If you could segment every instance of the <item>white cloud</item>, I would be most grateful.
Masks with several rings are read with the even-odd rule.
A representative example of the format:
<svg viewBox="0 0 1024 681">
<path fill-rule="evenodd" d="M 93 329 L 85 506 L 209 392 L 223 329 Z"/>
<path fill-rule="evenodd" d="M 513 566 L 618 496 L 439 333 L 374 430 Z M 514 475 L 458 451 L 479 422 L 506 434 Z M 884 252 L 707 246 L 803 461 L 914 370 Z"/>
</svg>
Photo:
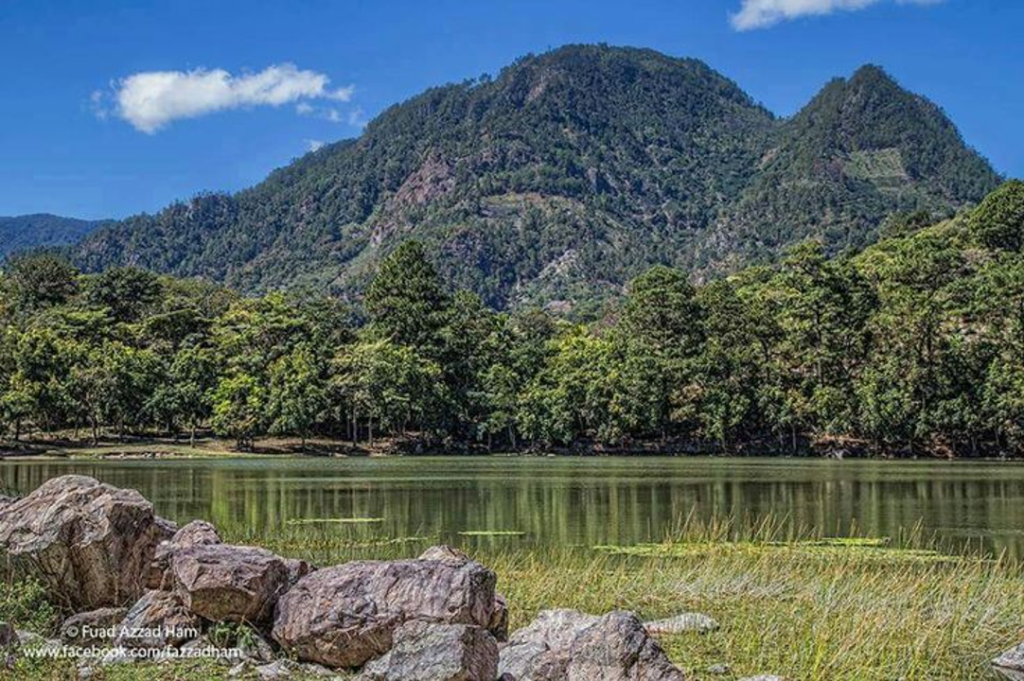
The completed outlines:
<svg viewBox="0 0 1024 681">
<path fill-rule="evenodd" d="M 222 69 L 182 71 L 141 72 L 125 78 L 113 84 L 113 96 L 115 113 L 142 132 L 153 134 L 177 119 L 192 118 L 219 111 L 250 106 L 275 106 L 296 102 L 298 111 L 311 106 L 303 100 L 326 99 L 346 102 L 351 100 L 355 88 L 351 86 L 330 90 L 328 76 L 309 70 L 301 70 L 289 63 L 270 66 L 260 72 L 235 76 Z"/>
<path fill-rule="evenodd" d="M 859 10 L 883 2 L 894 1 L 898 4 L 911 4 L 922 5 L 935 4 L 944 0 L 743 0 L 739 11 L 730 16 L 731 23 L 736 30 L 743 31 L 769 27 L 783 21 L 790 20 L 806 16 L 817 16 L 829 14 L 838 11 L 848 11 Z"/>
<path fill-rule="evenodd" d="M 326 144 L 323 141 L 314 139 L 308 139 L 304 141 L 306 141 L 308 148 L 309 152 L 316 152 Z"/>
</svg>

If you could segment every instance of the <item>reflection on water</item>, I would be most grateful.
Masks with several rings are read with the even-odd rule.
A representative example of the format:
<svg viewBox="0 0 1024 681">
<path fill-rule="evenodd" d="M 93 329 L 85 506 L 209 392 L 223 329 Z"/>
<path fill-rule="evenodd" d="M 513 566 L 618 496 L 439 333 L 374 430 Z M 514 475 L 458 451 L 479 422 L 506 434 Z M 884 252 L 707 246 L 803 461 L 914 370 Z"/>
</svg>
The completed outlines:
<svg viewBox="0 0 1024 681">
<path fill-rule="evenodd" d="M 361 536 L 431 536 L 455 543 L 478 541 L 569 545 L 628 544 L 661 539 L 691 514 L 704 518 L 725 515 L 755 518 L 771 514 L 793 527 L 814 527 L 838 536 L 851 532 L 894 537 L 915 527 L 956 542 L 970 540 L 987 549 L 1024 557 L 1024 465 L 997 463 L 884 462 L 760 459 L 673 458 L 474 458 L 441 457 L 374 459 L 274 459 L 103 461 L 86 462 L 46 461 L 0 463 L 0 486 L 28 492 L 57 474 L 82 473 L 119 486 L 136 488 L 153 501 L 159 513 L 180 522 L 200 517 L 223 527 L 248 527 L 264 533 L 279 530 L 290 520 L 316 518 L 380 518 L 380 522 L 329 525 L 329 531 Z M 465 531 L 517 531 L 525 536 L 461 537 Z M 326 524 L 310 524 L 323 532 Z"/>
</svg>

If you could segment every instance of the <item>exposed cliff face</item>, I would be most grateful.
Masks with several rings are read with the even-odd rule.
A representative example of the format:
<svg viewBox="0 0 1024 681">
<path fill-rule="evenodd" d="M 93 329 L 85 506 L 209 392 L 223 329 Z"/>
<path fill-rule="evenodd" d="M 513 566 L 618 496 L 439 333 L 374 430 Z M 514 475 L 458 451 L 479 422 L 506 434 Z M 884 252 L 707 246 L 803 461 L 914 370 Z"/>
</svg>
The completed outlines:
<svg viewBox="0 0 1024 681">
<path fill-rule="evenodd" d="M 155 215 L 132 218 L 87 238 L 74 252 L 79 263 L 92 270 L 126 262 L 180 275 L 202 275 L 252 291 L 305 284 L 357 295 L 380 257 L 408 237 L 424 241 L 451 285 L 473 288 L 495 307 L 557 301 L 561 307 L 616 295 L 631 277 L 655 262 L 686 266 L 702 276 L 776 254 L 783 246 L 811 235 L 837 246 L 871 241 L 881 220 L 893 210 L 923 208 L 941 213 L 980 199 L 999 179 L 985 161 L 964 145 L 955 128 L 935 105 L 905 91 L 879 69 L 866 66 L 848 80 L 834 80 L 795 118 L 779 121 L 727 79 L 697 60 L 671 58 L 648 50 L 577 45 L 519 60 L 494 78 L 432 89 L 379 115 L 360 138 L 327 146 L 272 174 L 263 184 L 233 196 L 203 196 Z"/>
</svg>

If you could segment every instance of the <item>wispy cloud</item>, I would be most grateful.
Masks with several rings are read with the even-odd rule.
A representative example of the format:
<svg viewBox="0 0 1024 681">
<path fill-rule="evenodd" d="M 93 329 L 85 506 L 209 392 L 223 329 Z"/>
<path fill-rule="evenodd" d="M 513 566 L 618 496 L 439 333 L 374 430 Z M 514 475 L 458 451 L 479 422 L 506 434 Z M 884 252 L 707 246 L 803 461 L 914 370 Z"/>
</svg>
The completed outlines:
<svg viewBox="0 0 1024 681">
<path fill-rule="evenodd" d="M 807 16 L 820 16 L 839 11 L 854 11 L 885 2 L 895 2 L 899 4 L 927 5 L 940 3 L 944 0 L 742 0 L 740 10 L 730 16 L 731 23 L 736 30 L 743 31 L 769 27 L 781 22 Z"/>
<path fill-rule="evenodd" d="M 329 77 L 321 73 L 297 68 L 294 64 L 285 63 L 271 66 L 257 73 L 234 75 L 223 69 L 197 69 L 189 71 L 160 71 L 136 73 L 113 83 L 111 92 L 112 106 L 108 109 L 99 105 L 102 94 L 93 93 L 91 100 L 97 113 L 113 113 L 144 133 L 153 134 L 176 120 L 197 117 L 220 111 L 255 106 L 277 106 L 298 102 L 298 107 L 309 106 L 308 100 L 350 101 L 354 93 L 353 86 L 331 89 Z"/>
<path fill-rule="evenodd" d="M 315 152 L 322 148 L 326 144 L 323 141 L 314 139 L 308 139 L 304 141 L 306 141 L 307 147 L 309 152 Z"/>
</svg>

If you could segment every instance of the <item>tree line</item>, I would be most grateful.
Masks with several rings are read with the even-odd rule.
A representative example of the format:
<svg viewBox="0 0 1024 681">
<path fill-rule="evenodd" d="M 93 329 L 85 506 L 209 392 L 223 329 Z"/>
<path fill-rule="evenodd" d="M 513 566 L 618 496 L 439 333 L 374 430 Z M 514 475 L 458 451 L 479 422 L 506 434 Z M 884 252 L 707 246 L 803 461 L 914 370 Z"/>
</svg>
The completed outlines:
<svg viewBox="0 0 1024 681">
<path fill-rule="evenodd" d="M 370 444 L 387 437 L 434 447 L 491 449 L 610 448 L 778 453 L 839 452 L 887 454 L 1018 455 L 1024 445 L 1024 183 L 1011 180 L 976 207 L 937 225 L 926 214 L 895 215 L 886 222 L 883 239 L 866 249 L 830 257 L 819 242 L 800 243 L 775 266 L 750 267 L 728 278 L 694 287 L 682 271 L 658 265 L 632 281 L 622 300 L 589 324 L 571 322 L 538 309 L 505 313 L 487 309 L 473 293 L 447 291 L 421 244 L 407 241 L 383 260 L 358 310 L 330 297 L 291 291 L 252 298 L 204 281 L 177 279 L 130 267 L 83 275 L 55 254 L 34 254 L 11 260 L 0 276 L 0 435 L 13 440 L 70 430 L 93 437 L 165 434 L 192 438 L 208 429 L 246 449 L 266 435 L 341 439 Z"/>
</svg>

